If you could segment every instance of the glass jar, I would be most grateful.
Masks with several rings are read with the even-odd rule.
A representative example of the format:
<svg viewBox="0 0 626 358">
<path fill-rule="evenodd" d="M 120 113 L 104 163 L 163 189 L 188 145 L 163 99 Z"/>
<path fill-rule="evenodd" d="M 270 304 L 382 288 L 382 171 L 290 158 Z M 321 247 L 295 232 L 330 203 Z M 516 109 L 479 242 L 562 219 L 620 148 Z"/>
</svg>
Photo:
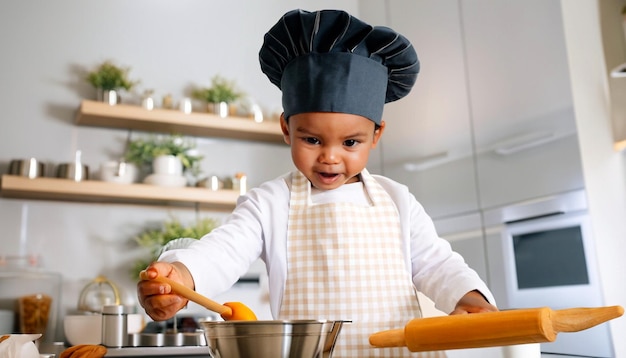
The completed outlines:
<svg viewBox="0 0 626 358">
<path fill-rule="evenodd" d="M 144 94 L 142 100 L 142 107 L 148 110 L 153 110 L 155 106 L 155 102 L 153 97 L 154 91 L 155 90 L 149 89 L 144 91 Z"/>
<path fill-rule="evenodd" d="M 245 173 L 239 172 L 237 173 L 236 173 L 232 180 L 232 189 L 239 192 L 240 195 L 244 195 L 247 191 L 247 177 Z"/>
<path fill-rule="evenodd" d="M 59 313 L 61 306 L 60 302 L 62 279 L 60 274 L 46 271 L 40 266 L 41 258 L 35 255 L 28 256 L 0 256 L 0 309 L 14 310 L 15 314 L 13 333 L 42 333 L 41 342 L 54 343 L 57 330 Z"/>
</svg>

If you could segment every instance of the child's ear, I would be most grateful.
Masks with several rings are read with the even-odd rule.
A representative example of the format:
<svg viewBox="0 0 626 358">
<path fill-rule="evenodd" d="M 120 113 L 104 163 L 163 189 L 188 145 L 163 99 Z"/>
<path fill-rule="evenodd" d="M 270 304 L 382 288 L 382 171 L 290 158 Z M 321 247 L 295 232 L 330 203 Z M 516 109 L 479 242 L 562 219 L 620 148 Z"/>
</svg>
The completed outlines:
<svg viewBox="0 0 626 358">
<path fill-rule="evenodd" d="M 283 133 L 285 143 L 289 145 L 291 144 L 291 142 L 289 134 L 289 127 L 287 121 L 284 116 L 284 111 L 280 116 L 280 123 L 281 129 Z"/>
<path fill-rule="evenodd" d="M 381 122 L 378 129 L 375 130 L 372 145 L 372 149 L 375 148 L 381 137 L 386 125 L 385 121 L 381 121 Z"/>
</svg>

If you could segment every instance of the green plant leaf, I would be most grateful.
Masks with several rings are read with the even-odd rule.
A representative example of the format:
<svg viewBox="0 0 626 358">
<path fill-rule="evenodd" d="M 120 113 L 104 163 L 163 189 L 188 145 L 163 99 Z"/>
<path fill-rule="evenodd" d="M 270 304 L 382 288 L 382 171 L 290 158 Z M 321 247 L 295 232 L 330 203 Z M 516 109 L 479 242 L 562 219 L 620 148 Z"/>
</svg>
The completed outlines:
<svg viewBox="0 0 626 358">
<path fill-rule="evenodd" d="M 217 75 L 212 78 L 210 87 L 197 89 L 192 92 L 192 96 L 197 99 L 205 101 L 208 103 L 215 103 L 224 102 L 231 103 L 244 96 L 244 93 L 238 90 L 235 84 L 235 82 L 224 78 L 218 75 Z"/>
<path fill-rule="evenodd" d="M 124 155 L 124 159 L 129 162 L 134 163 L 142 167 L 150 167 L 154 158 L 161 155 L 173 155 L 179 157 L 185 169 L 190 171 L 193 175 L 199 173 L 199 165 L 203 157 L 195 152 L 196 145 L 194 141 L 177 134 L 162 136 L 151 136 L 144 138 L 140 138 L 130 141 L 127 149 Z"/>
<path fill-rule="evenodd" d="M 133 81 L 128 78 L 128 75 L 130 68 L 119 67 L 111 61 L 105 61 L 94 70 L 87 75 L 86 80 L 95 88 L 106 90 L 115 90 L 122 89 L 129 90 L 136 85 L 139 81 Z"/>
<path fill-rule="evenodd" d="M 163 247 L 171 241 L 180 238 L 187 238 L 198 239 L 210 232 L 219 225 L 218 220 L 211 218 L 203 218 L 190 225 L 184 225 L 177 218 L 173 218 L 162 223 L 160 228 L 148 228 L 136 235 L 133 239 L 138 246 L 146 248 L 150 250 L 150 257 L 143 259 L 139 259 L 131 269 L 132 279 L 139 279 L 139 273 L 144 269 L 152 262 L 156 260 Z"/>
</svg>

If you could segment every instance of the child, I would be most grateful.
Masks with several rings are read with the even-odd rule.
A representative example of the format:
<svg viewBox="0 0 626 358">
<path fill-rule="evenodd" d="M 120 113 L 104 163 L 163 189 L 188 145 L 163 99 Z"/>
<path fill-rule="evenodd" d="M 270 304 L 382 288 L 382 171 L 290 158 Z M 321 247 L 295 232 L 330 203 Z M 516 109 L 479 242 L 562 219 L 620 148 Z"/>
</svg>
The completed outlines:
<svg viewBox="0 0 626 358">
<path fill-rule="evenodd" d="M 151 276 L 162 275 L 178 281 L 209 297 L 215 296 L 229 288 L 258 256 L 263 259 L 268 269 L 271 312 L 276 319 L 311 319 L 352 320 L 342 329 L 333 357 L 414 356 L 405 348 L 372 348 L 368 342 L 369 335 L 382 330 L 401 328 L 410 320 L 421 315 L 416 290 L 428 295 L 441 310 L 453 314 L 495 311 L 494 300 L 487 287 L 445 240 L 438 237 L 431 219 L 405 186 L 384 177 L 369 174 L 365 167 L 371 150 L 377 146 L 386 126 L 382 118 L 384 104 L 404 97 L 414 84 L 419 68 L 418 56 L 407 39 L 388 28 L 370 26 L 343 11 L 329 10 L 314 12 L 296 10 L 286 13 L 267 34 L 260 52 L 261 68 L 271 81 L 282 90 L 284 111 L 280 124 L 297 170 L 261 185 L 241 197 L 236 208 L 224 224 L 187 248 L 167 251 L 148 268 Z M 170 286 L 150 281 L 138 283 L 139 300 L 149 316 L 156 320 L 168 319 L 187 304 L 186 300 L 170 293 Z"/>
</svg>

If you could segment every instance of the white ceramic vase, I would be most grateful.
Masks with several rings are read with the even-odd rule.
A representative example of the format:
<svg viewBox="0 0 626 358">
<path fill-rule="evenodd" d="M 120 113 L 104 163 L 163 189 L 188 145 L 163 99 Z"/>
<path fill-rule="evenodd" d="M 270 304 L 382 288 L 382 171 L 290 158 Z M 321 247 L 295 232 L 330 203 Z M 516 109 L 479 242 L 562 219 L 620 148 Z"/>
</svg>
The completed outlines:
<svg viewBox="0 0 626 358">
<path fill-rule="evenodd" d="M 97 91 L 97 95 L 98 99 L 102 102 L 108 103 L 110 105 L 115 105 L 121 102 L 121 99 L 117 90 L 110 90 L 98 89 Z"/>
<path fill-rule="evenodd" d="M 220 102 L 216 103 L 208 103 L 209 111 L 217 115 L 222 118 L 226 118 L 229 114 L 229 103 L 225 102 Z"/>
</svg>

